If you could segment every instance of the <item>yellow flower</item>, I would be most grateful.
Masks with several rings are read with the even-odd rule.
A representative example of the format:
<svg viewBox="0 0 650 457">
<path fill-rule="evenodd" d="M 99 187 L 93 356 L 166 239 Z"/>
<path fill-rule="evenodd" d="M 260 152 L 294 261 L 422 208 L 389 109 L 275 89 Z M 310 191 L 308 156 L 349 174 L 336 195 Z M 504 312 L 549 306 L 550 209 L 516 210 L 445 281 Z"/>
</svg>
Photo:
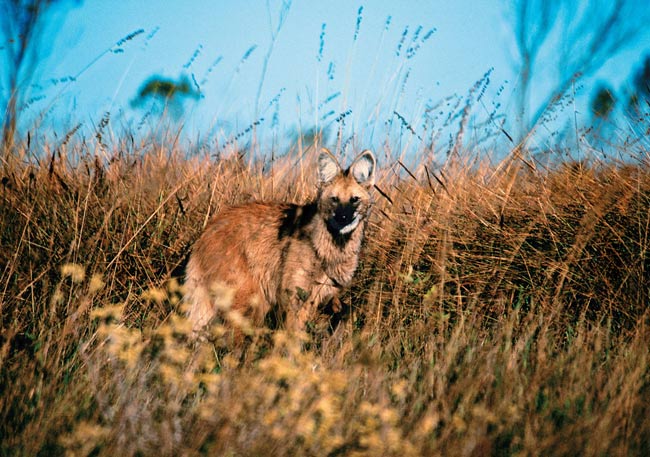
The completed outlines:
<svg viewBox="0 0 650 457">
<path fill-rule="evenodd" d="M 61 268 L 61 273 L 63 277 L 70 277 L 71 281 L 75 283 L 80 283 L 84 280 L 85 276 L 85 268 L 81 265 L 73 263 L 66 263 Z"/>
<path fill-rule="evenodd" d="M 89 294 L 93 294 L 97 292 L 103 288 L 105 284 L 102 278 L 101 274 L 95 273 L 97 274 L 93 274 L 90 280 L 89 287 Z"/>
</svg>

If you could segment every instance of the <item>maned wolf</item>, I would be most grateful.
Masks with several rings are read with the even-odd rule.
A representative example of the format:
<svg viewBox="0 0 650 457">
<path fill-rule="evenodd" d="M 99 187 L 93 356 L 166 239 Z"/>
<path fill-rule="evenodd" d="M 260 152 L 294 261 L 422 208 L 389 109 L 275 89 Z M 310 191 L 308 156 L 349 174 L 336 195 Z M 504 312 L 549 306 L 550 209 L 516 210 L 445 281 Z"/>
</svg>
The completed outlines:
<svg viewBox="0 0 650 457">
<path fill-rule="evenodd" d="M 360 154 L 347 170 L 342 170 L 337 160 L 327 149 L 323 149 L 318 160 L 319 185 L 317 198 L 313 202 L 303 205 L 280 203 L 251 203 L 226 209 L 209 222 L 204 232 L 195 244 L 187 265 L 185 299 L 188 305 L 188 316 L 196 332 L 208 324 L 220 309 L 228 308 L 239 312 L 257 326 L 262 326 L 269 311 L 285 316 L 284 325 L 288 330 L 304 330 L 307 321 L 317 309 L 331 301 L 335 310 L 340 306 L 337 297 L 341 289 L 349 285 L 357 268 L 366 222 L 372 203 L 370 191 L 374 183 L 376 159 L 369 149 Z"/>
</svg>

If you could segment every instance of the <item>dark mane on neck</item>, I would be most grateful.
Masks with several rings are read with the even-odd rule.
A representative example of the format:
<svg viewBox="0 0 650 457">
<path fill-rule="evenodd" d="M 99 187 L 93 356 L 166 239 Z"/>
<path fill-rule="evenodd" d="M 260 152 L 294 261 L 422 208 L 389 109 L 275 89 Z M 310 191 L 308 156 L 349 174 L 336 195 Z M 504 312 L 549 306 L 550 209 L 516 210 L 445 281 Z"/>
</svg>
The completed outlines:
<svg viewBox="0 0 650 457">
<path fill-rule="evenodd" d="M 305 205 L 301 205 L 291 204 L 283 211 L 283 215 L 278 232 L 278 239 L 280 240 L 286 237 L 292 237 L 300 234 L 303 230 L 313 219 L 318 210 L 316 202 L 312 202 Z"/>
</svg>

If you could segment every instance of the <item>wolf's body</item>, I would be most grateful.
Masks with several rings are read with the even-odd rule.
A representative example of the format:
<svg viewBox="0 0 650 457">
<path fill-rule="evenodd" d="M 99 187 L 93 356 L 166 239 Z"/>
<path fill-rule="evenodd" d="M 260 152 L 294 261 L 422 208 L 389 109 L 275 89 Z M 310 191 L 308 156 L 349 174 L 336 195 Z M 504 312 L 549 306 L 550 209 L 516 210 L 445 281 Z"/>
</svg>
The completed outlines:
<svg viewBox="0 0 650 457">
<path fill-rule="evenodd" d="M 324 150 L 319 157 L 319 191 L 316 200 L 305 205 L 297 205 L 282 203 L 252 203 L 227 209 L 211 220 L 194 247 L 187 266 L 186 283 L 186 300 L 189 306 L 188 315 L 196 331 L 209 323 L 223 305 L 238 311 L 258 326 L 262 325 L 268 313 L 272 311 L 284 317 L 285 326 L 292 330 L 302 330 L 314 311 L 332 300 L 336 303 L 339 292 L 351 282 L 356 269 L 363 240 L 366 221 L 371 204 L 370 188 L 374 182 L 375 159 L 370 151 L 365 151 L 357 157 L 348 170 L 343 171 L 329 151 Z"/>
</svg>

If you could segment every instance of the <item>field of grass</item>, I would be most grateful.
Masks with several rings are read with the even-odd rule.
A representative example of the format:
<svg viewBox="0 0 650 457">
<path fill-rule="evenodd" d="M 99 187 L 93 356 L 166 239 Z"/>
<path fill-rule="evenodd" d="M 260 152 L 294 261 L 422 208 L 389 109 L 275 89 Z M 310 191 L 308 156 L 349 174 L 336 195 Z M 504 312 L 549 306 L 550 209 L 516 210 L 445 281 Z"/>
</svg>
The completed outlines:
<svg viewBox="0 0 650 457">
<path fill-rule="evenodd" d="M 183 315 L 181 285 L 173 278 L 207 219 L 229 204 L 261 199 L 303 202 L 314 196 L 314 152 L 311 148 L 286 155 L 263 168 L 245 158 L 191 158 L 173 141 L 134 142 L 125 138 L 107 149 L 89 144 L 67 145 L 28 161 L 10 157 L 2 164 L 0 198 L 0 455 L 415 455 L 650 455 L 650 170 L 647 153 L 627 162 L 567 162 L 547 167 L 514 153 L 497 164 L 470 150 L 455 151 L 443 165 L 428 164 L 425 153 L 412 162 L 420 166 L 407 170 L 392 150 L 376 150 L 381 170 L 361 265 L 353 286 L 344 296 L 345 316 L 323 317 L 305 336 L 252 328 L 245 353 L 231 351 L 226 343 L 230 322 L 213 326 L 209 341 L 193 342 Z"/>
</svg>

